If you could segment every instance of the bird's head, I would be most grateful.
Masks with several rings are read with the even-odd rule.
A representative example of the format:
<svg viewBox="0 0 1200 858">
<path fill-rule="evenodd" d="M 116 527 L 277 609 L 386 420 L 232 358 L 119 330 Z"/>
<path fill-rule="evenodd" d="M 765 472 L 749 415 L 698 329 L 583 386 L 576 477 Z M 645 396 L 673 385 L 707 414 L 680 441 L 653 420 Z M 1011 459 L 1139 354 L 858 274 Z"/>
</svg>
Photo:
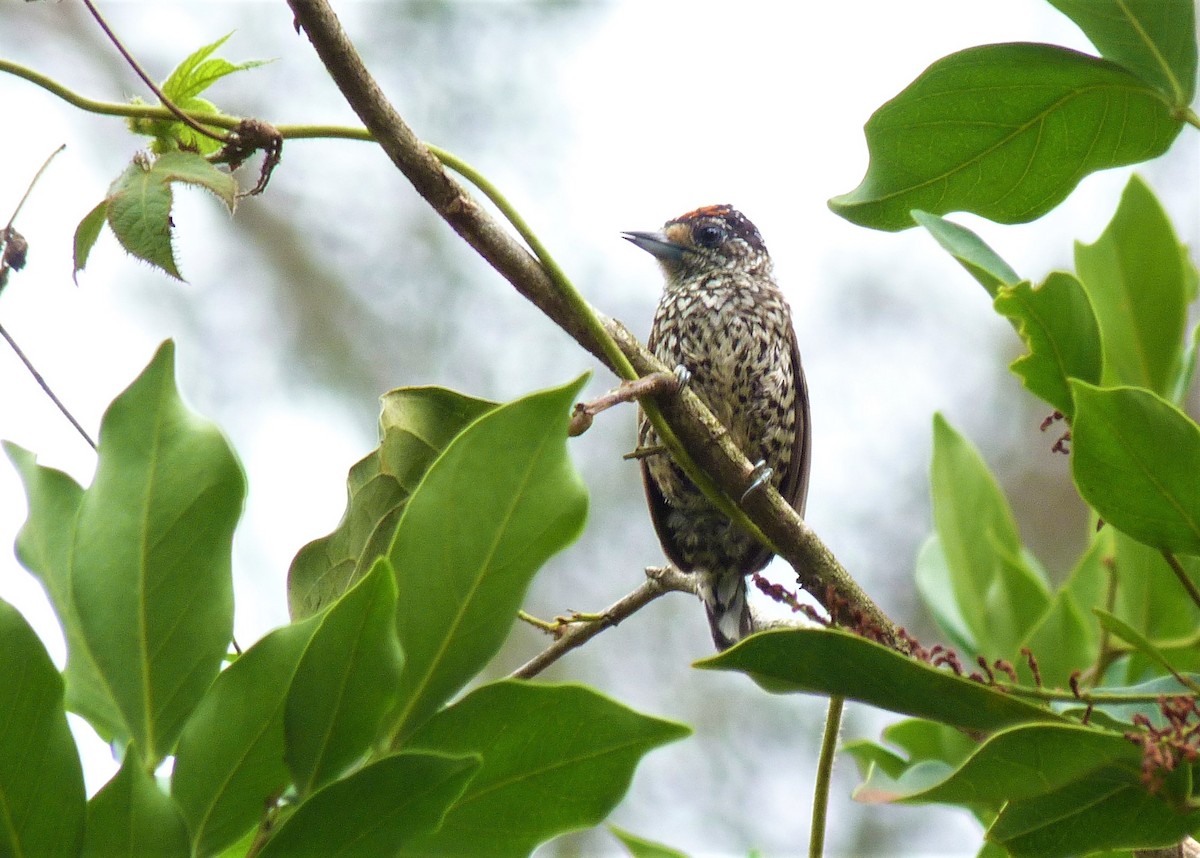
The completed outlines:
<svg viewBox="0 0 1200 858">
<path fill-rule="evenodd" d="M 756 227 L 741 213 L 729 205 L 713 205 L 700 208 L 668 221 L 659 232 L 623 232 L 622 236 L 658 259 L 669 279 L 689 279 L 693 276 L 720 271 L 760 274 L 769 273 L 770 260 L 762 238 Z"/>
</svg>

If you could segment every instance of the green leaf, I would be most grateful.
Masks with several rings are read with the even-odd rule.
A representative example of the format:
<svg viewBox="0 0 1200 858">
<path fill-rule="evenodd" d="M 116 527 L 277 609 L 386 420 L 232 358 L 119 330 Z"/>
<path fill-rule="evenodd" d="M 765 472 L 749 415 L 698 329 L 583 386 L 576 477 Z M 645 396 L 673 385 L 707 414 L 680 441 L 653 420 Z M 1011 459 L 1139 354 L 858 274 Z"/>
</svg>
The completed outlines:
<svg viewBox="0 0 1200 858">
<path fill-rule="evenodd" d="M 171 276 L 182 280 L 175 261 L 171 237 L 171 220 L 172 192 L 170 186 L 152 171 L 152 165 L 136 157 L 111 187 L 106 200 L 108 222 L 119 242 L 128 253 L 161 269 Z"/>
<path fill-rule="evenodd" d="M 1110 386 L 1128 384 L 1147 388 L 1169 396 L 1179 373 L 1189 289 L 1189 262 L 1160 203 L 1144 181 L 1134 175 L 1125 188 L 1117 212 L 1095 244 L 1077 244 L 1075 254 L 1076 267 L 1083 286 L 1089 296 L 1100 330 L 1104 356 L 1103 384 Z"/>
<path fill-rule="evenodd" d="M 656 842 L 635 835 L 610 823 L 607 827 L 610 833 L 621 842 L 632 858 L 687 858 L 686 854 Z"/>
<path fill-rule="evenodd" d="M 1096 625 L 1081 608 L 1070 590 L 1063 588 L 1056 593 L 1048 609 L 1030 632 L 1025 644 L 1035 656 L 1043 685 L 1052 688 L 1067 688 L 1072 673 L 1084 669 L 1094 662 L 1097 642 Z"/>
<path fill-rule="evenodd" d="M 45 582 L 73 647 L 66 677 L 83 714 L 94 716 L 121 741 L 135 742 L 151 770 L 170 752 L 187 718 L 217 673 L 232 635 L 231 541 L 246 487 L 240 466 L 219 429 L 185 408 L 174 383 L 174 347 L 168 340 L 138 379 L 111 404 L 102 421 L 96 476 L 84 493 L 62 474 L 43 472 L 18 454 L 31 498 L 31 514 L 17 542 L 22 561 Z"/>
<path fill-rule="evenodd" d="M 1104 57 L 1121 65 L 1164 93 L 1178 108 L 1187 108 L 1195 92 L 1197 53 L 1195 34 L 1195 9 L 1193 0 L 1048 0 L 1052 5 L 1073 20 L 1083 31 Z"/>
<path fill-rule="evenodd" d="M 236 209 L 238 186 L 232 175 L 219 169 L 196 152 L 174 151 L 159 156 L 154 162 L 151 173 L 164 183 L 183 183 L 199 187 L 209 191 L 225 205 L 231 215 Z"/>
<path fill-rule="evenodd" d="M 1054 46 L 1018 43 L 975 47 L 945 57 L 928 68 L 909 87 L 874 113 L 865 128 L 871 163 L 859 188 L 829 201 L 832 211 L 858 225 L 894 231 L 912 226 L 914 208 L 938 214 L 967 210 L 1001 223 L 1032 221 L 1060 203 L 1087 173 L 1150 159 L 1165 152 L 1183 125 L 1161 93 L 1116 64 Z"/>
<path fill-rule="evenodd" d="M 959 606 L 955 591 L 954 580 L 939 538 L 936 534 L 931 534 L 922 545 L 916 558 L 915 582 L 919 596 L 935 621 L 939 629 L 952 644 L 968 652 L 978 652 L 980 648 Z"/>
<path fill-rule="evenodd" d="M 194 853 L 206 855 L 217 852 L 236 841 L 261 818 L 266 807 L 278 797 L 290 779 L 285 760 L 284 716 L 289 687 L 319 620 L 314 618 L 275 630 L 254 645 L 218 676 L 180 736 L 172 780 L 172 795 L 178 803 L 191 833 Z"/>
<path fill-rule="evenodd" d="M 1014 658 L 1021 643 L 1049 605 L 1049 592 L 1043 577 L 1025 556 L 1010 508 L 978 451 L 939 414 L 934 418 L 934 446 L 931 475 L 934 522 L 946 560 L 956 603 L 980 652 L 995 657 Z"/>
<path fill-rule="evenodd" d="M 77 519 L 84 491 L 69 475 L 54 469 L 38 466 L 32 453 L 5 441 L 4 449 L 24 482 L 29 512 L 28 518 L 17 536 L 16 553 L 22 565 L 41 581 L 53 605 L 66 637 L 68 659 L 64 674 L 67 708 L 85 717 L 103 738 L 108 741 L 127 734 L 122 727 L 122 716 L 97 664 L 78 617 L 71 582 L 74 566 L 73 549 L 76 542 Z"/>
<path fill-rule="evenodd" d="M 182 279 L 175 261 L 172 240 L 171 208 L 173 203 L 172 184 L 178 182 L 202 187 L 217 196 L 232 214 L 235 207 L 238 189 L 235 181 L 230 174 L 220 171 L 196 152 L 170 151 L 150 161 L 144 156 L 136 157 L 110 188 L 106 199 L 108 223 L 126 252 L 159 268 L 177 279 Z"/>
<path fill-rule="evenodd" d="M 106 198 L 99 203 L 81 220 L 76 229 L 73 242 L 73 254 L 74 264 L 72 274 L 74 282 L 78 285 L 77 275 L 84 269 L 91 251 L 98 238 L 107 217 L 108 200 Z"/>
<path fill-rule="evenodd" d="M 1200 470 L 1200 427 L 1173 405 L 1149 390 L 1128 387 L 1102 388 L 1072 380 L 1077 412 L 1072 428 L 1071 461 L 1074 480 L 1081 495 L 1105 521 L 1143 543 L 1156 548 L 1190 554 L 1200 554 L 1200 484 L 1195 479 Z"/>
<path fill-rule="evenodd" d="M 63 683 L 36 634 L 17 610 L 0 599 L 0 725 L 0 855 L 33 856 L 75 855 L 82 843 L 85 814 L 85 793 L 81 766 L 63 706 Z"/>
<path fill-rule="evenodd" d="M 163 93 L 171 100 L 176 102 L 197 96 L 222 77 L 240 71 L 264 65 L 268 61 L 251 61 L 235 64 L 221 58 L 210 58 L 212 54 L 234 34 L 230 32 L 214 42 L 198 49 L 182 61 L 171 73 L 162 86 Z"/>
<path fill-rule="evenodd" d="M 1177 665 L 1191 665 L 1200 654 L 1194 644 L 1194 636 L 1200 625 L 1200 610 L 1189 600 L 1180 598 L 1180 584 L 1160 552 L 1110 527 L 1105 527 L 1113 545 L 1109 554 L 1112 571 L 1116 578 L 1114 613 L 1164 650 L 1183 649 L 1190 652 L 1189 657 L 1181 659 L 1177 653 L 1173 657 Z M 1134 655 L 1126 661 L 1125 682 L 1138 682 L 1148 677 L 1144 670 L 1149 666 L 1140 655 Z M 1182 555 L 1179 559 L 1194 579 L 1200 571 L 1200 560 Z"/>
<path fill-rule="evenodd" d="M 942 247 L 954 257 L 985 289 L 994 299 L 1002 286 L 1014 286 L 1023 279 L 989 246 L 972 231 L 958 224 L 921 210 L 912 210 L 911 215 L 915 222 L 926 229 Z"/>
<path fill-rule="evenodd" d="M 1008 802 L 987 833 L 988 839 L 1005 847 L 1014 858 L 1038 858 L 1049 855 L 1085 855 L 1112 848 L 1163 848 L 1178 843 L 1200 823 L 1200 813 L 1187 813 L 1161 792 L 1152 796 L 1138 780 L 1138 776 L 1123 765 L 1104 768 L 1056 790 L 1027 799 Z"/>
<path fill-rule="evenodd" d="M 842 696 L 888 710 L 972 730 L 988 731 L 1027 722 L 1058 721 L 1060 716 L 982 684 L 897 653 L 872 641 L 835 629 L 780 629 L 753 635 L 724 652 L 696 663 L 698 668 L 740 671 L 770 690 Z"/>
<path fill-rule="evenodd" d="M 1100 382 L 1102 358 L 1100 331 L 1087 295 L 1078 280 L 1069 273 L 1053 272 L 1035 291 L 1028 282 L 1001 289 L 994 300 L 995 309 L 1013 322 L 1031 352 L 1012 363 L 1011 369 L 1031 392 L 1048 402 L 1069 419 L 1074 411 L 1068 379 L 1075 378 L 1092 383 Z"/>
<path fill-rule="evenodd" d="M 454 755 L 478 755 L 483 764 L 460 798 L 454 802 L 439 829 L 409 844 L 404 855 L 458 855 L 523 856 L 556 834 L 595 825 L 604 819 L 628 789 L 637 762 L 648 750 L 688 735 L 686 726 L 641 715 L 584 686 L 532 684 L 513 679 L 484 685 L 432 718 L 410 738 L 410 748 Z"/>
<path fill-rule="evenodd" d="M 403 660 L 395 630 L 396 588 L 394 574 L 387 560 L 380 557 L 370 573 L 320 617 L 319 624 L 300 661 L 288 694 L 285 712 L 286 760 L 302 796 L 332 780 L 364 755 L 377 735 L 383 719 L 396 702 L 396 689 Z"/>
<path fill-rule="evenodd" d="M 395 534 L 396 526 L 410 496 L 434 460 L 465 427 L 498 404 L 437 387 L 412 387 L 393 390 L 382 397 L 379 447 L 352 467 L 349 473 L 347 509 L 334 532 L 304 546 L 293 561 L 288 578 L 289 611 L 294 620 L 314 615 L 340 596 L 367 572 L 374 560 L 387 553 Z"/>
<path fill-rule="evenodd" d="M 920 793 L 906 797 L 907 801 L 956 804 L 985 803 L 998 810 L 1004 803 L 1041 796 L 1073 783 L 1094 778 L 1099 770 L 1121 769 L 1126 783 L 1137 783 L 1140 776 L 1141 751 L 1121 734 L 1070 724 L 1035 724 L 1018 726 L 1000 732 L 989 738 L 943 782 Z"/>
<path fill-rule="evenodd" d="M 174 801 L 160 789 L 153 775 L 146 772 L 142 761 L 132 752 L 127 755 L 119 772 L 88 802 L 86 832 L 83 853 L 84 858 L 104 858 L 152 856 L 187 858 L 190 854 L 190 845 L 186 826 Z"/>
<path fill-rule="evenodd" d="M 232 635 L 231 542 L 244 497 L 245 483 L 239 463 L 219 429 L 184 407 L 174 382 L 174 345 L 166 342 L 140 377 L 109 406 L 101 425 L 96 476 L 82 497 L 68 575 L 82 634 L 121 715 L 124 735 L 137 745 L 151 770 L 170 752 L 186 720 L 216 676 Z"/>
<path fill-rule="evenodd" d="M 1098 608 L 1093 610 L 1102 627 L 1129 644 L 1168 673 L 1182 675 L 1181 671 L 1149 640 L 1130 625 L 1111 613 Z M 1200 686 L 1190 688 L 1194 692 L 1200 692 Z M 1185 677 L 1185 686 L 1190 680 Z"/>
<path fill-rule="evenodd" d="M 328 785 L 299 806 L 267 843 L 261 854 L 262 858 L 308 855 L 326 858 L 394 855 L 418 838 L 438 826 L 447 809 L 462 793 L 478 766 L 478 761 L 470 758 L 453 758 L 432 754 L 404 753 L 374 762 L 344 779 Z"/>
<path fill-rule="evenodd" d="M 394 722 L 393 736 L 408 735 L 479 672 L 506 639 L 531 578 L 546 560 L 577 537 L 586 517 L 587 493 L 567 454 L 567 424 L 572 402 L 583 383 L 585 378 L 502 405 L 474 421 L 450 443 L 425 474 L 403 512 L 389 555 L 398 579 L 398 627 L 406 661 L 400 685 L 401 704 Z"/>
</svg>

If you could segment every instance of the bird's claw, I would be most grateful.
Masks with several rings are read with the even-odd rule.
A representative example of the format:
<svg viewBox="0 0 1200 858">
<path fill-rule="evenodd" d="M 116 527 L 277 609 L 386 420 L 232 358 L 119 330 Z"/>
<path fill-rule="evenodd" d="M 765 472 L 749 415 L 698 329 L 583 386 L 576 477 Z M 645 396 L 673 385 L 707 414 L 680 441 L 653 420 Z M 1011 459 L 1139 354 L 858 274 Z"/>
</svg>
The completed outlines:
<svg viewBox="0 0 1200 858">
<path fill-rule="evenodd" d="M 774 471 L 764 460 L 759 460 L 754 466 L 751 474 L 752 480 L 750 484 L 741 497 L 742 503 L 754 492 L 764 487 L 769 481 L 773 475 Z"/>
<path fill-rule="evenodd" d="M 693 374 L 682 364 L 678 364 L 674 370 L 674 375 L 678 383 L 680 389 L 685 388 L 690 382 Z"/>
</svg>

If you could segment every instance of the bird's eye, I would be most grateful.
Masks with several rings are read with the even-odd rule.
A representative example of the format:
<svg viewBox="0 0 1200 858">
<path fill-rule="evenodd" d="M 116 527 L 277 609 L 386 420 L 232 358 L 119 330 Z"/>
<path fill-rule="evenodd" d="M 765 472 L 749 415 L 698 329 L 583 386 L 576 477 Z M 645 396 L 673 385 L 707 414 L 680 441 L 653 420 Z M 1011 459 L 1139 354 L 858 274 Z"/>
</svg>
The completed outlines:
<svg viewBox="0 0 1200 858">
<path fill-rule="evenodd" d="M 696 244 L 703 247 L 713 248 L 721 244 L 725 237 L 725 232 L 721 227 L 711 224 L 700 226 L 693 232 L 693 239 Z"/>
</svg>

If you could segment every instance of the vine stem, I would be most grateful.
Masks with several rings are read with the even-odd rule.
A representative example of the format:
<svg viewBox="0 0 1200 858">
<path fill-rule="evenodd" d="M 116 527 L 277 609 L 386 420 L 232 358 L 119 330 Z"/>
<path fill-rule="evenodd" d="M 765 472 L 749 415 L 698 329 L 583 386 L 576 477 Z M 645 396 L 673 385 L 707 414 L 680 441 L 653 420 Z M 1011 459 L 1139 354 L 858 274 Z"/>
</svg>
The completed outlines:
<svg viewBox="0 0 1200 858">
<path fill-rule="evenodd" d="M 828 806 L 836 748 L 840 731 L 845 702 L 844 697 L 834 695 L 829 698 L 824 730 L 816 774 L 809 846 L 809 858 L 822 858 L 824 851 L 825 836 L 828 813 Z"/>
<path fill-rule="evenodd" d="M 198 123 L 169 99 L 133 56 L 125 47 L 91 0 L 82 0 L 84 5 L 111 42 L 128 64 L 173 116 L 197 132 L 222 143 L 229 142 L 227 136 L 220 135 Z"/>
</svg>

